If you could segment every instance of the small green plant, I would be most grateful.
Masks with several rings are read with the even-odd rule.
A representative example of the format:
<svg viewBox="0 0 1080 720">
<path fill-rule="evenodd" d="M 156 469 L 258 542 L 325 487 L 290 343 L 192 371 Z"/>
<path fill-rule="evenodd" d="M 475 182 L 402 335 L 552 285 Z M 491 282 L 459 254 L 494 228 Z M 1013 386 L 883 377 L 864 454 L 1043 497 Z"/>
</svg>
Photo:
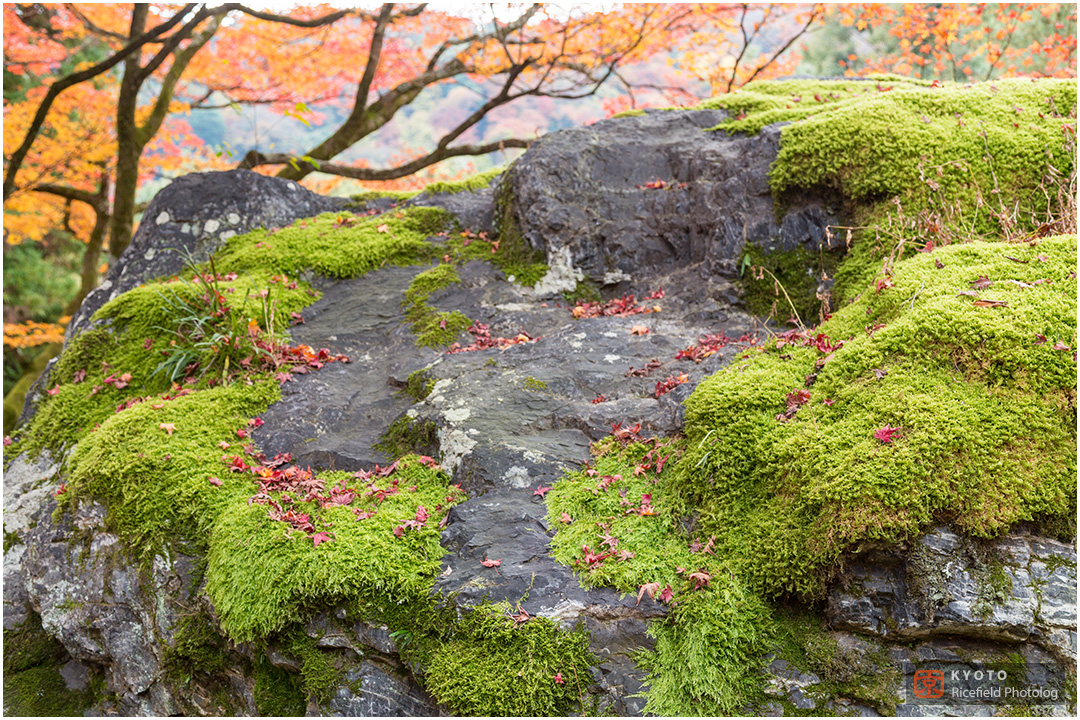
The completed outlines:
<svg viewBox="0 0 1080 720">
<path fill-rule="evenodd" d="M 411 453 L 430 456 L 437 454 L 439 445 L 436 424 L 429 420 L 423 420 L 402 416 L 393 422 L 374 447 L 392 459 Z"/>
<path fill-rule="evenodd" d="M 431 377 L 426 370 L 417 370 L 410 374 L 401 393 L 413 399 L 414 402 L 419 402 L 427 398 L 432 391 L 436 383 L 435 378 Z"/>
<path fill-rule="evenodd" d="M 523 384 L 526 390 L 533 392 L 543 393 L 549 391 L 547 383 L 530 376 L 525 378 Z"/>
</svg>

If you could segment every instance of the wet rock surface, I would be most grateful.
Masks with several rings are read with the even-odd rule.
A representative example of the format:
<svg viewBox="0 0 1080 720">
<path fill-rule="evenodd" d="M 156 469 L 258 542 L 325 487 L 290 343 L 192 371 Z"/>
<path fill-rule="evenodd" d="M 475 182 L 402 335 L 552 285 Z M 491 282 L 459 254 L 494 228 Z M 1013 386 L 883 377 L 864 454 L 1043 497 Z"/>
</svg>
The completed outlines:
<svg viewBox="0 0 1080 720">
<path fill-rule="evenodd" d="M 293 343 L 330 348 L 352 359 L 288 381 L 252 437 L 266 455 L 289 451 L 300 466 L 354 471 L 393 460 L 375 446 L 396 422 L 424 430 L 443 466 L 470 497 L 450 511 L 441 539 L 446 553 L 434 591 L 462 607 L 502 600 L 568 628 L 584 624 L 599 660 L 589 690 L 601 709 L 620 715 L 641 714 L 643 673 L 631 656 L 651 644 L 647 623 L 663 617 L 667 606 L 604 589 L 584 589 L 570 568 L 553 562 L 542 490 L 589 458 L 589 444 L 611 433 L 613 424 L 641 424 L 641 435 L 671 435 L 682 428 L 682 402 L 698 382 L 735 358 L 737 343 L 699 363 L 673 358 L 707 333 L 736 338 L 762 328 L 737 305 L 736 266 L 748 241 L 768 249 L 818 246 L 837 209 L 827 196 L 792 200 L 778 220 L 766 178 L 779 141 L 775 127 L 751 138 L 701 132 L 724 118 L 718 110 L 617 119 L 551 135 L 538 142 L 493 189 L 413 201 L 447 208 L 474 231 L 492 227 L 499 193 L 512 194 L 516 226 L 531 245 L 545 251 L 553 273 L 538 291 L 515 284 L 488 263 L 472 261 L 458 270 L 462 282 L 433 293 L 427 302 L 442 311 L 460 311 L 501 338 L 527 333 L 532 342 L 459 354 L 418 347 L 402 310 L 403 293 L 423 267 L 388 267 L 347 282 L 315 281 L 323 295 L 292 331 Z M 203 604 L 196 558 L 156 557 L 143 569 L 104 526 L 105 508 L 91 507 L 58 524 L 50 517 L 61 476 L 53 462 L 19 459 L 5 473 L 5 531 L 21 535 L 4 556 L 4 623 L 9 630 L 34 611 L 74 658 L 64 677 L 78 684 L 81 666 L 103 669 L 112 698 L 97 711 L 116 714 L 253 713 L 253 680 L 238 669 L 212 688 L 196 678 L 184 690 L 166 681 L 165 653 L 182 616 Z M 935 528 L 912 548 L 875 551 L 853 559 L 828 596 L 826 616 L 832 638 L 847 644 L 875 643 L 902 672 L 949 661 L 977 669 L 1005 653 L 1016 653 L 1029 682 L 1058 682 L 1076 657 L 1076 548 L 1022 530 L 977 548 L 945 528 Z M 155 276 L 179 271 L 184 250 L 202 259 L 230 233 L 291 222 L 342 205 L 280 181 L 241 171 L 180 179 L 156 197 L 132 246 L 71 324 L 75 333 L 110 296 Z M 426 694 L 417 670 L 403 664 L 388 629 L 358 622 L 340 609 L 316 615 L 306 633 L 347 665 L 344 681 L 325 702 L 309 704 L 308 713 L 340 715 L 435 715 L 444 711 Z M 873 715 L 878 709 L 861 701 L 821 696 L 827 679 L 775 659 L 768 667 L 769 713 L 797 710 Z M 651 313 L 576 319 L 557 292 L 585 277 L 608 287 L 608 297 L 631 291 Z M 941 708 L 906 702 L 912 680 L 905 674 L 896 698 L 901 715 L 937 714 Z M 946 708 L 957 714 L 990 714 L 998 705 L 960 702 Z M 431 387 L 425 398 L 411 397 L 402 391 L 415 372 Z M 297 673 L 297 660 L 272 648 L 264 651 L 272 664 Z M 656 398 L 657 382 L 682 374 L 687 382 Z M 226 709 L 217 701 L 223 681 L 234 704 Z M 656 360 L 661 365 L 644 377 L 629 373 Z M 228 648 L 251 661 L 261 649 Z M 664 188 L 636 187 L 664 179 Z"/>
</svg>

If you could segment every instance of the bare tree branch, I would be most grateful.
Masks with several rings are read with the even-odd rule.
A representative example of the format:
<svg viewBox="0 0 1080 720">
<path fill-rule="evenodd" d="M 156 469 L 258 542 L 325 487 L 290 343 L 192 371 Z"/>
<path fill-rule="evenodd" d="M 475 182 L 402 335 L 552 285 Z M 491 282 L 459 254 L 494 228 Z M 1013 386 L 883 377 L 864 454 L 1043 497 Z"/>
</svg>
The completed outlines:
<svg viewBox="0 0 1080 720">
<path fill-rule="evenodd" d="M 509 148 L 527 148 L 532 139 L 511 138 L 479 145 L 464 145 L 436 150 L 423 157 L 394 168 L 379 169 L 354 167 L 324 162 L 319 163 L 317 170 L 311 165 L 312 170 L 327 174 L 361 180 L 390 180 L 408 176 L 440 161 L 454 157 L 481 155 Z M 265 154 L 251 150 L 239 167 L 248 169 L 265 165 L 287 164 L 296 161 L 294 157 L 288 154 Z M 310 163 L 299 163 L 303 166 Z"/>
</svg>

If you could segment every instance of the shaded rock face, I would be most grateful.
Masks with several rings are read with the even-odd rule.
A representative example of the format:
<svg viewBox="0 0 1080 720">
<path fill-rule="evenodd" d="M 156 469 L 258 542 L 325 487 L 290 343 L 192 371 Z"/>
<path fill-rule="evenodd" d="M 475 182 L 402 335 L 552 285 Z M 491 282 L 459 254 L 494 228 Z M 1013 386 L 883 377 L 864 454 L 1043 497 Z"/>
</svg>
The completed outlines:
<svg viewBox="0 0 1080 720">
<path fill-rule="evenodd" d="M 745 243 L 754 243 L 766 251 L 805 249 L 834 251 L 843 245 L 837 238 L 830 243 L 824 230 L 826 224 L 837 224 L 840 203 L 826 195 L 786 198 L 786 212 L 778 220 L 767 175 L 779 149 L 779 127 L 771 126 L 755 136 L 730 136 L 723 132 L 703 132 L 729 117 L 721 109 L 679 112 L 652 111 L 643 116 L 612 119 L 547 135 L 535 143 L 508 171 L 495 193 L 512 197 L 512 221 L 532 247 L 545 250 L 552 272 L 536 289 L 549 293 L 573 288 L 575 281 L 586 278 L 601 285 L 641 279 L 651 271 L 702 263 L 710 274 L 734 277 Z"/>
<path fill-rule="evenodd" d="M 1074 663 L 1077 655 L 1076 618 L 1076 556 L 1074 547 L 1020 530 L 994 541 L 976 542 L 962 537 L 945 527 L 937 527 L 922 537 L 906 556 L 884 551 L 863 555 L 850 564 L 845 578 L 833 587 L 828 600 L 828 617 L 833 626 L 901 642 L 945 635 L 958 635 L 1013 643 L 1030 642 L 1066 662 Z"/>
<path fill-rule="evenodd" d="M 601 589 L 584 589 L 571 570 L 547 556 L 551 533 L 541 491 L 589 457 L 589 443 L 610 434 L 613 423 L 641 424 L 642 436 L 675 434 L 682 428 L 682 402 L 696 384 L 731 360 L 740 349 L 734 345 L 700 363 L 673 360 L 676 353 L 710 332 L 737 338 L 761 325 L 739 308 L 732 279 L 745 241 L 776 249 L 818 245 L 836 210 L 827 197 L 795 199 L 777 221 L 766 178 L 779 141 L 775 128 L 750 139 L 701 132 L 724 117 L 710 110 L 614 120 L 547 136 L 525 155 L 496 189 L 413 200 L 450 209 L 466 228 L 485 230 L 497 214 L 496 199 L 509 192 L 516 224 L 530 244 L 545 249 L 554 273 L 541 291 L 585 276 L 638 294 L 639 304 L 663 307 L 659 313 L 575 320 L 565 303 L 541 299 L 486 263 L 470 262 L 459 270 L 461 282 L 432 294 L 428 301 L 442 311 L 460 311 L 505 338 L 525 331 L 537 341 L 493 350 L 449 354 L 417 346 L 401 309 L 405 289 L 422 267 L 389 267 L 346 282 L 316 281 L 323 295 L 292 331 L 293 343 L 330 348 L 351 358 L 288 382 L 251 437 L 266 455 L 290 451 L 299 465 L 355 471 L 392 460 L 374 446 L 396 421 L 422 428 L 444 467 L 470 496 L 450 511 L 441 539 L 446 553 L 435 591 L 463 607 L 502 599 L 569 628 L 583 624 L 599 661 L 588 689 L 600 709 L 621 715 L 641 714 L 644 674 L 631 655 L 652 645 L 647 623 L 663 618 L 667 606 Z M 105 507 L 95 506 L 56 524 L 52 494 L 63 479 L 57 462 L 17 459 L 5 474 L 5 529 L 21 537 L 4 555 L 4 623 L 11 630 L 36 611 L 46 631 L 60 638 L 74 662 L 65 672 L 78 684 L 81 666 L 102 669 L 112 698 L 96 709 L 124 715 L 256 713 L 252 662 L 264 656 L 278 668 L 300 673 L 298 660 L 272 647 L 230 646 L 228 670 L 214 680 L 195 674 L 185 686 L 169 678 L 167 656 L 183 617 L 200 609 L 211 616 L 196 558 L 158 556 L 140 565 L 105 526 Z M 1075 549 L 1022 531 L 975 550 L 943 527 L 922 538 L 914 552 L 882 552 L 854 558 L 828 597 L 830 636 L 854 658 L 884 652 L 899 671 L 957 659 L 975 669 L 982 651 L 1018 653 L 1031 675 L 1060 673 L 1076 654 Z M 179 179 L 153 201 L 134 243 L 72 323 L 74 333 L 115 293 L 183 267 L 181 249 L 203 259 L 230 233 L 286 223 L 341 206 L 284 182 L 240 171 Z M 305 632 L 345 669 L 344 681 L 323 702 L 309 701 L 310 715 L 435 715 L 445 712 L 423 689 L 422 669 L 404 663 L 389 629 L 362 622 L 341 605 L 315 615 Z M 771 707 L 875 715 L 879 707 L 821 695 L 829 679 L 773 659 L 767 669 Z M 419 400 L 401 392 L 414 372 L 422 372 L 431 392 Z M 906 702 L 905 678 L 896 691 L 901 714 L 938 714 Z M 656 383 L 684 372 L 689 381 L 656 398 Z M 963 714 L 987 714 L 995 706 L 975 703 L 952 708 Z M 663 365 L 646 377 L 627 376 L 654 359 Z M 671 189 L 635 188 L 661 178 Z M 663 286 L 663 300 L 641 299 Z M 501 559 L 499 568 L 483 567 L 483 559 Z"/>
</svg>

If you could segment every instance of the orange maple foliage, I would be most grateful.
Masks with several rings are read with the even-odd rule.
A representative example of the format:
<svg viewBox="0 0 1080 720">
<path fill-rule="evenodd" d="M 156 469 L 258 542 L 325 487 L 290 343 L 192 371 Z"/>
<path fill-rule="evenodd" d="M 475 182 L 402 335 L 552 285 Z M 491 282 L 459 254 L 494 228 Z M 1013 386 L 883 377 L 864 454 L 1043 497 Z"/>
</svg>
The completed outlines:
<svg viewBox="0 0 1080 720">
<path fill-rule="evenodd" d="M 849 76 L 882 72 L 959 82 L 1017 76 L 1076 77 L 1076 5 L 1064 3 L 944 3 L 940 4 L 906 3 L 900 6 L 880 3 L 837 5 L 832 10 L 842 23 L 866 34 L 876 28 L 885 27 L 897 47 L 880 54 L 863 56 L 852 55 L 840 62 Z"/>
<path fill-rule="evenodd" d="M 17 324 L 9 323 L 3 323 L 3 345 L 15 349 L 29 348 L 52 343 L 62 343 L 64 339 L 64 326 L 59 324 L 26 322 Z"/>
</svg>

